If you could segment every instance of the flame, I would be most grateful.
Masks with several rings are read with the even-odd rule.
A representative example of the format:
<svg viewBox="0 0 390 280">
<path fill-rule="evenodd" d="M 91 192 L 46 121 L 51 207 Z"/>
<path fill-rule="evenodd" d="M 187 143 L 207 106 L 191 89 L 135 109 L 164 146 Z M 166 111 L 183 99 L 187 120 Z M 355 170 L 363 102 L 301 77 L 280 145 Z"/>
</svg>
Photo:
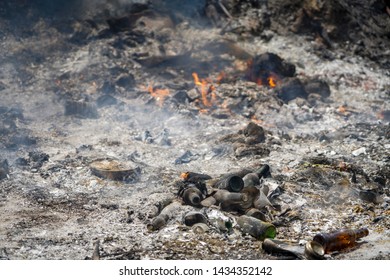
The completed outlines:
<svg viewBox="0 0 390 280">
<path fill-rule="evenodd" d="M 189 172 L 184 172 L 180 174 L 180 177 L 185 180 L 188 180 L 189 178 L 189 174 L 190 176 Z"/>
<path fill-rule="evenodd" d="M 276 85 L 274 78 L 271 76 L 267 78 L 268 82 L 268 83 L 271 88 L 275 87 Z"/>
<path fill-rule="evenodd" d="M 216 81 L 219 86 L 223 80 L 226 76 L 225 72 L 223 71 L 221 71 L 218 75 Z"/>
<path fill-rule="evenodd" d="M 279 80 L 276 76 L 272 75 L 270 75 L 265 79 L 261 78 L 257 78 L 256 80 L 256 84 L 260 86 L 264 86 L 263 85 L 270 87 L 271 88 L 277 87 L 276 86 Z"/>
<path fill-rule="evenodd" d="M 251 59 L 247 61 L 247 68 L 246 77 L 249 81 L 256 82 L 257 85 L 262 86 L 267 86 L 271 88 L 274 88 L 281 80 L 281 79 L 276 73 L 264 69 L 260 69 L 260 71 L 255 71 L 255 69 L 253 69 L 253 59 Z"/>
<path fill-rule="evenodd" d="M 150 92 L 151 96 L 155 98 L 161 108 L 162 104 L 163 105 L 165 98 L 169 96 L 170 94 L 170 93 L 169 89 L 153 89 L 153 86 L 151 85 L 150 84 L 147 88 L 148 91 Z"/>
<path fill-rule="evenodd" d="M 345 105 L 340 105 L 337 110 L 338 110 L 338 112 L 342 114 L 346 114 L 347 112 L 347 106 Z"/>
<path fill-rule="evenodd" d="M 201 79 L 200 81 L 198 74 L 194 72 L 192 74 L 194 81 L 195 85 L 200 86 L 201 90 L 202 101 L 203 105 L 207 107 L 211 107 L 213 103 L 211 103 L 216 101 L 216 96 L 213 92 L 215 89 L 214 85 L 209 85 L 209 81 L 205 79 Z M 208 95 L 210 95 L 211 93 L 211 101 L 209 100 Z"/>
</svg>

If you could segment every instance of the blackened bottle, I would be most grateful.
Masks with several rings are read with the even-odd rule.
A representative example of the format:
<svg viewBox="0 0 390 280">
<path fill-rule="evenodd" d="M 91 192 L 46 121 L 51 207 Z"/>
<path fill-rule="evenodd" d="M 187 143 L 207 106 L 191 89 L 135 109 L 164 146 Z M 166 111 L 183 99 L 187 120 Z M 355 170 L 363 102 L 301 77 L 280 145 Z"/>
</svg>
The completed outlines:
<svg viewBox="0 0 390 280">
<path fill-rule="evenodd" d="M 244 181 L 243 180 L 240 176 L 234 175 L 229 175 L 222 177 L 220 180 L 215 183 L 213 187 L 216 188 L 223 189 L 227 190 L 231 192 L 239 192 L 243 189 L 244 185 Z"/>
<path fill-rule="evenodd" d="M 314 236 L 313 241 L 316 241 L 324 247 L 325 253 L 329 253 L 335 251 L 340 251 L 345 249 L 354 247 L 356 245 L 356 241 L 361 238 L 367 236 L 369 232 L 367 228 L 363 228 L 359 229 L 346 229 L 329 233 L 320 233 Z"/>
</svg>

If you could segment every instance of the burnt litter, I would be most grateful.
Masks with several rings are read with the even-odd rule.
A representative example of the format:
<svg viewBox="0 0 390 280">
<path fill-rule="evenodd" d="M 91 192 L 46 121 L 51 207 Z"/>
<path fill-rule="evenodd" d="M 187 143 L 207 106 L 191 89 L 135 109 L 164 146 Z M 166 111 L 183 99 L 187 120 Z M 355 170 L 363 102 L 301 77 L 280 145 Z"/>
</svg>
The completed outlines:
<svg viewBox="0 0 390 280">
<path fill-rule="evenodd" d="M 388 8 L 385 1 L 237 1 L 56 1 L 42 1 L 3 1 L 0 5 L 0 43 L 3 51 L 0 55 L 0 209 L 0 259 L 390 259 L 390 160 L 389 51 Z M 343 235 L 350 245 L 328 241 Z M 370 5 L 370 15 L 359 16 Z"/>
</svg>

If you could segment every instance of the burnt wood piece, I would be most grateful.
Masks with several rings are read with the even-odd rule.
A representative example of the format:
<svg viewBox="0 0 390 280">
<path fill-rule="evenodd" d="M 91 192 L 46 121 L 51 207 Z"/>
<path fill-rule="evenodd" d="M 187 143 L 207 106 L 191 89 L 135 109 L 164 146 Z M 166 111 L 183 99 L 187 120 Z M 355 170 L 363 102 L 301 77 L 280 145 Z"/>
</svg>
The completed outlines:
<svg viewBox="0 0 390 280">
<path fill-rule="evenodd" d="M 305 99 L 309 96 L 305 89 L 301 81 L 297 78 L 290 78 L 288 79 L 284 79 L 282 84 L 276 88 L 277 95 L 280 99 L 286 103 L 299 97 Z"/>
<path fill-rule="evenodd" d="M 180 175 L 180 177 L 184 179 L 184 181 L 196 183 L 197 182 L 201 182 L 212 179 L 212 177 L 206 174 L 199 173 L 188 171 L 190 172 L 185 172 Z"/>
<path fill-rule="evenodd" d="M 267 53 L 262 54 L 255 57 L 253 59 L 249 64 L 246 75 L 246 78 L 250 81 L 262 84 L 268 84 L 268 78 L 277 76 L 280 79 L 286 77 L 295 77 L 295 65 L 285 62 L 282 58 L 275 54 L 267 52 Z"/>
<path fill-rule="evenodd" d="M 251 122 L 243 129 L 243 133 L 245 137 L 247 137 L 246 141 L 244 141 L 248 144 L 254 144 L 261 143 L 265 141 L 265 134 L 264 129 L 260 126 L 252 122 Z"/>
<path fill-rule="evenodd" d="M 307 80 L 304 84 L 304 87 L 307 93 L 310 94 L 318 94 L 323 98 L 327 98 L 329 97 L 331 93 L 330 88 L 327 82 L 324 81 L 319 79 L 312 79 L 308 81 Z"/>
</svg>

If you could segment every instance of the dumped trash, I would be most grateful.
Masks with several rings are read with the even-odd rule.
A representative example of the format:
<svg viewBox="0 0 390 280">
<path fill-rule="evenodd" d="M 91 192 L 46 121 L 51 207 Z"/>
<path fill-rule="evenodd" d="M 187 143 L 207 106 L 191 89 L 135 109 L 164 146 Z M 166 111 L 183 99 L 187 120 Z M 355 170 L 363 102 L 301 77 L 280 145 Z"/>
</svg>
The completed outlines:
<svg viewBox="0 0 390 280">
<path fill-rule="evenodd" d="M 224 189 L 233 192 L 239 192 L 243 189 L 244 185 L 244 182 L 242 178 L 238 176 L 234 175 L 227 175 L 217 182 L 215 183 L 214 188 Z"/>
<path fill-rule="evenodd" d="M 295 259 L 304 259 L 304 249 L 300 246 L 298 242 L 287 241 L 275 239 L 271 239 L 267 238 L 263 241 L 262 245 L 262 249 L 266 252 L 270 254 L 278 255 L 282 255 L 287 257 L 291 257 Z"/>
<path fill-rule="evenodd" d="M 90 168 L 92 173 L 97 176 L 105 179 L 109 179 L 119 181 L 132 181 L 136 180 L 139 176 L 141 171 L 139 167 L 135 167 L 129 162 L 124 163 L 113 160 L 105 159 L 107 160 L 101 160 L 95 161 L 90 164 Z"/>
<path fill-rule="evenodd" d="M 208 218 L 207 220 L 206 216 L 199 212 L 195 211 L 192 211 L 185 214 L 183 220 L 185 225 L 188 226 L 192 226 L 199 223 L 207 224 L 208 222 Z"/>
<path fill-rule="evenodd" d="M 207 194 L 207 190 L 205 184 L 201 182 L 196 182 L 198 183 L 187 183 L 183 184 L 179 187 L 178 196 L 182 198 L 184 203 L 189 205 L 196 206 L 200 206 L 201 202 Z"/>
<path fill-rule="evenodd" d="M 169 205 L 147 226 L 149 230 L 159 230 L 167 224 L 168 220 L 173 218 L 173 213 L 183 205 L 193 206 L 199 209 L 187 212 L 183 215 L 182 222 L 185 226 L 191 227 L 192 231 L 197 234 L 201 234 L 212 231 L 229 235 L 238 230 L 245 235 L 249 235 L 262 242 L 262 249 L 267 253 L 286 259 L 325 259 L 325 255 L 337 251 L 341 251 L 356 246 L 356 241 L 363 237 L 368 235 L 368 230 L 364 228 L 356 230 L 345 230 L 329 233 L 318 233 L 313 239 L 303 243 L 296 241 L 276 239 L 278 226 L 282 225 L 282 220 L 275 220 L 275 224 L 271 223 L 276 211 L 281 211 L 278 217 L 289 217 L 294 220 L 295 211 L 280 205 L 275 205 L 271 202 L 284 192 L 281 186 L 274 186 L 271 192 L 268 184 L 264 184 L 263 179 L 271 177 L 271 169 L 269 165 L 263 164 L 257 169 L 243 169 L 214 178 L 206 174 L 194 172 L 185 172 L 180 174 L 181 180 L 176 185 L 178 189 L 178 197 L 182 199 L 182 204 L 176 202 Z"/>
<path fill-rule="evenodd" d="M 308 241 L 305 246 L 305 250 L 304 253 L 306 258 L 309 259 L 325 259 L 324 255 L 325 253 L 324 249 L 322 245 L 315 241 Z"/>
<path fill-rule="evenodd" d="M 275 238 L 276 236 L 276 229 L 274 225 L 270 223 L 262 221 L 253 217 L 243 215 L 237 218 L 237 222 L 243 232 L 248 234 L 254 237 L 259 240 L 263 240 L 266 238 Z"/>
<path fill-rule="evenodd" d="M 172 203 L 168 205 L 164 208 L 161 211 L 151 222 L 151 223 L 147 225 L 148 230 L 152 231 L 160 229 L 166 225 L 168 221 L 174 217 L 176 210 L 180 208 L 181 204 L 177 201 L 173 201 Z"/>
</svg>

